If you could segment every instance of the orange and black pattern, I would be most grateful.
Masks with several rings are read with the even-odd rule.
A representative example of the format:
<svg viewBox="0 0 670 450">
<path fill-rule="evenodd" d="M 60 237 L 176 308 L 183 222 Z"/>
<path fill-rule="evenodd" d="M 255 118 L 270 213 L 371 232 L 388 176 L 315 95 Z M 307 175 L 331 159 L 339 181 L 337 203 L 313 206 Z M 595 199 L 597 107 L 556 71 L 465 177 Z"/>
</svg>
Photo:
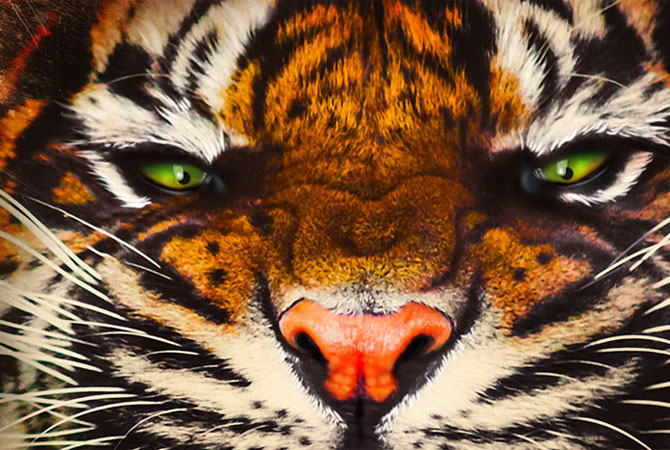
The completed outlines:
<svg viewBox="0 0 670 450">
<path fill-rule="evenodd" d="M 0 0 L 0 447 L 152 449 L 549 449 L 670 448 L 670 376 L 664 365 L 670 356 L 670 163 L 670 4 L 652 0 L 79 0 L 70 1 Z M 169 168 L 159 179 L 147 167 Z"/>
</svg>

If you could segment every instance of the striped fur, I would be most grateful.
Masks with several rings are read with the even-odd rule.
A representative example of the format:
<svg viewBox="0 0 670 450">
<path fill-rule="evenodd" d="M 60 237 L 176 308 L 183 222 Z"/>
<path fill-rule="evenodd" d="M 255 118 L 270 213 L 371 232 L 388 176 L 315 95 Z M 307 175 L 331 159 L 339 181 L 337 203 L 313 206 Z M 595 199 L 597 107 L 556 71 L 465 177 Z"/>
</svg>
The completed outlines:
<svg viewBox="0 0 670 450">
<path fill-rule="evenodd" d="M 0 448 L 227 449 L 549 449 L 670 448 L 670 298 L 670 164 L 670 7 L 660 0 L 145 0 L 73 1 L 70 13 L 55 1 L 19 0 L 0 3 L 0 364 Z M 398 390 L 385 401 L 335 402 L 321 386 L 319 368 L 307 363 L 281 337 L 277 318 L 300 299 L 309 299 L 340 314 L 389 314 L 414 301 L 439 309 L 454 322 L 454 334 L 428 367 L 397 367 Z M 606 149 L 611 155 L 605 174 L 585 184 L 536 192 L 522 178 L 561 154 L 582 149 Z M 171 195 L 152 186 L 136 170 L 141 160 L 183 158 L 207 169 L 218 182 L 184 195 Z"/>
</svg>

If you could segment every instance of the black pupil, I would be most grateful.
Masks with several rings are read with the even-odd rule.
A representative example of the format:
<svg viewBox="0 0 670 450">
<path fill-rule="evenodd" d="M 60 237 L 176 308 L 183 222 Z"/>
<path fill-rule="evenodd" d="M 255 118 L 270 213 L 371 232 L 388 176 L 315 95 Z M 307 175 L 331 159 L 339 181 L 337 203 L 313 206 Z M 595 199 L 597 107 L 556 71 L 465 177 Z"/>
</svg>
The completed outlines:
<svg viewBox="0 0 670 450">
<path fill-rule="evenodd" d="M 184 171 L 179 179 L 177 180 L 180 184 L 185 185 L 189 183 L 191 179 L 191 177 L 189 173 L 185 171 Z"/>
<path fill-rule="evenodd" d="M 565 170 L 565 173 L 562 175 L 561 176 L 564 180 L 568 180 L 572 178 L 574 174 L 573 170 L 569 167 L 568 166 Z"/>
</svg>

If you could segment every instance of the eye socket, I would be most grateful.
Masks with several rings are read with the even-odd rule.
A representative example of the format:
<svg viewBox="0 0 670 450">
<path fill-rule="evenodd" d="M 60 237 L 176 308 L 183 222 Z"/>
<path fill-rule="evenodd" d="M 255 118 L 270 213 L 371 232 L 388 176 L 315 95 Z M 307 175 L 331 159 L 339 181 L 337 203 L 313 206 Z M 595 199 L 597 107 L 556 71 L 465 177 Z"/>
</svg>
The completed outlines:
<svg viewBox="0 0 670 450">
<path fill-rule="evenodd" d="M 579 182 L 587 178 L 605 165 L 609 158 L 609 152 L 594 150 L 574 153 L 554 160 L 542 167 L 536 170 L 537 177 L 549 183 L 561 185 L 571 185 Z"/>
<path fill-rule="evenodd" d="M 170 191 L 179 192 L 183 192 L 193 190 L 206 182 L 208 178 L 208 173 L 193 164 L 187 162 L 173 160 L 175 161 L 165 161 L 146 163 L 141 165 L 139 169 L 140 173 L 149 181 L 159 187 Z"/>
</svg>

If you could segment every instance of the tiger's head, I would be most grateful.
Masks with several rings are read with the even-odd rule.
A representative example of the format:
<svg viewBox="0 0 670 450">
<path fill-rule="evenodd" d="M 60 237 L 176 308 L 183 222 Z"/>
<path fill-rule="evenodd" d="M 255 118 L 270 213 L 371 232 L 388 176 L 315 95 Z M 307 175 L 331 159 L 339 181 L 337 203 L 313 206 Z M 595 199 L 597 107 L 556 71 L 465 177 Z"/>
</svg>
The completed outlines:
<svg viewBox="0 0 670 450">
<path fill-rule="evenodd" d="M 61 35 L 47 33 L 31 52 L 52 44 L 57 66 L 77 61 L 80 81 L 43 98 L 31 98 L 19 75 L 4 97 L 0 147 L 2 175 L 0 265 L 6 273 L 0 293 L 4 302 L 2 349 L 10 367 L 3 379 L 9 421 L 0 433 L 17 442 L 63 442 L 58 433 L 82 433 L 67 445 L 114 445 L 118 448 L 268 449 L 285 448 L 382 449 L 660 448 L 669 444 L 670 392 L 665 362 L 670 355 L 668 233 L 670 166 L 670 6 L 652 1 L 484 0 L 423 1 L 115 0 L 102 3 L 80 53 L 51 42 L 69 42 Z M 23 63 L 44 73 L 44 55 Z"/>
</svg>

